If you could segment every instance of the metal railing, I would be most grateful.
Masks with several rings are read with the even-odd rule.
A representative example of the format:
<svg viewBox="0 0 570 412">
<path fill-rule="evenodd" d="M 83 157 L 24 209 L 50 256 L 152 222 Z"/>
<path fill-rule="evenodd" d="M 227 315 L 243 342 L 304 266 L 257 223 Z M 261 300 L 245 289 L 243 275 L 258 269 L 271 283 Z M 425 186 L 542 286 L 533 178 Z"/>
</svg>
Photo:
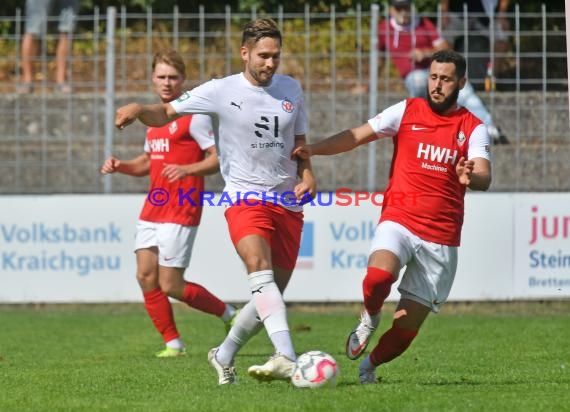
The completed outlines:
<svg viewBox="0 0 570 412">
<path fill-rule="evenodd" d="M 201 8 L 195 13 L 156 14 L 150 9 L 145 13 L 127 13 L 125 9 L 118 10 L 110 26 L 108 10 L 94 9 L 93 14 L 78 16 L 69 59 L 69 79 L 74 91 L 67 95 L 55 92 L 52 80 L 53 56 L 57 35 L 49 31 L 42 37 L 35 91 L 28 95 L 17 94 L 23 19 L 20 10 L 13 16 L 0 17 L 0 91 L 0 117 L 4 130 L 0 137 L 0 193 L 66 193 L 137 192 L 146 190 L 146 180 L 113 175 L 112 184 L 106 185 L 98 170 L 107 153 L 111 152 L 123 158 L 130 158 L 142 152 L 145 128 L 139 124 L 117 133 L 109 125 L 115 107 L 132 100 L 154 102 L 150 81 L 152 55 L 162 48 L 178 49 L 187 63 L 189 88 L 213 78 L 241 71 L 242 63 L 238 53 L 242 25 L 259 13 L 235 13 L 227 7 L 225 13 L 208 14 Z M 568 159 L 570 148 L 566 71 L 556 67 L 566 67 L 565 22 L 563 13 L 550 13 L 544 5 L 540 13 L 520 13 L 518 5 L 510 15 L 511 30 L 507 32 L 511 46 L 507 52 L 489 54 L 490 59 L 500 58 L 508 63 L 504 72 L 496 74 L 497 89 L 481 95 L 512 144 L 495 147 L 495 179 L 492 190 L 505 191 L 564 191 L 570 189 Z M 357 7 L 351 12 L 312 13 L 307 6 L 302 13 L 271 13 L 284 33 L 284 49 L 280 72 L 294 76 L 304 87 L 309 117 L 309 138 L 316 140 L 366 121 L 376 104 L 378 111 L 406 97 L 403 83 L 390 65 L 379 72 L 374 84 L 369 75 L 377 70 L 377 60 L 370 60 L 372 11 Z M 360 148 L 346 155 L 314 159 L 320 190 L 334 190 L 341 185 L 356 190 L 370 189 L 370 166 L 373 174 L 372 190 L 382 190 L 386 182 L 392 150 L 390 141 L 379 141 L 374 149 Z M 222 188 L 219 176 L 209 178 L 210 189 Z M 442 19 L 440 11 L 427 15 L 436 23 Z M 531 21 L 541 21 L 539 29 L 527 30 Z M 467 58 L 483 56 L 467 48 Z M 379 17 L 385 17 L 388 9 L 381 7 Z M 473 83 L 483 80 L 471 78 Z"/>
</svg>

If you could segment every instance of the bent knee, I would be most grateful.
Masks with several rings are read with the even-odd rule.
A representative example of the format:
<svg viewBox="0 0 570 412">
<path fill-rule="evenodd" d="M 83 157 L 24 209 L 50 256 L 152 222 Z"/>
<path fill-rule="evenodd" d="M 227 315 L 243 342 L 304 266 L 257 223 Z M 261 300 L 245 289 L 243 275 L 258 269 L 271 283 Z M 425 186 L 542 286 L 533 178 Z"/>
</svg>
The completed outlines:
<svg viewBox="0 0 570 412">
<path fill-rule="evenodd" d="M 169 282 L 163 282 L 161 281 L 159 287 L 160 285 L 161 290 L 167 295 L 171 297 L 178 297 L 180 294 L 177 290 L 176 286 L 173 283 Z"/>
<path fill-rule="evenodd" d="M 158 277 L 158 273 L 154 271 L 137 270 L 136 277 L 137 281 L 142 288 L 149 291 L 149 288 L 155 288 L 159 286 Z"/>
<path fill-rule="evenodd" d="M 263 257 L 255 255 L 245 257 L 244 261 L 249 273 L 262 270 L 266 270 L 271 268 L 271 262 Z"/>
</svg>

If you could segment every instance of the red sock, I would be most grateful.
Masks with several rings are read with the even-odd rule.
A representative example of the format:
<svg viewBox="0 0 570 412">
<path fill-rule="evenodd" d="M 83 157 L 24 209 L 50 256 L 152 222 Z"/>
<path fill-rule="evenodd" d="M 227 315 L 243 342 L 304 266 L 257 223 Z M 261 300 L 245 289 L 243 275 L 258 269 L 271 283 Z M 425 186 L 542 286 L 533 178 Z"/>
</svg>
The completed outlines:
<svg viewBox="0 0 570 412">
<path fill-rule="evenodd" d="M 363 287 L 364 305 L 367 311 L 370 315 L 374 315 L 380 312 L 380 310 L 385 300 L 388 296 L 390 292 L 391 286 L 397 279 L 389 272 L 375 267 L 369 266 L 365 277 L 363 281 Z"/>
<path fill-rule="evenodd" d="M 225 313 L 226 304 L 200 285 L 186 281 L 186 285 L 183 293 L 182 300 L 184 302 L 190 306 L 201 311 L 221 317 Z"/>
<path fill-rule="evenodd" d="M 402 354 L 410 345 L 418 332 L 417 330 L 402 329 L 395 325 L 392 325 L 392 328 L 382 335 L 377 344 L 370 354 L 370 360 L 373 365 L 377 366 L 383 363 L 387 363 Z"/>
<path fill-rule="evenodd" d="M 161 334 L 165 343 L 180 337 L 176 327 L 173 315 L 172 307 L 167 297 L 159 287 L 151 291 L 143 293 L 144 299 L 144 303 L 146 310 L 158 332 Z"/>
</svg>

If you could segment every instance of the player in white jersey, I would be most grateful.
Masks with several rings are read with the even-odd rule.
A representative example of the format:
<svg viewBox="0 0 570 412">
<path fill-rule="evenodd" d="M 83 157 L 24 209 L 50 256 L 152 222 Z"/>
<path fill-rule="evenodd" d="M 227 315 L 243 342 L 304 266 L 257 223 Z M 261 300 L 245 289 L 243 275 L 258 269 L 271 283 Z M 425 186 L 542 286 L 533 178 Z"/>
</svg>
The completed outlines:
<svg viewBox="0 0 570 412">
<path fill-rule="evenodd" d="M 316 185 L 308 159 L 291 160 L 291 152 L 295 147 L 305 144 L 306 118 L 302 91 L 298 82 L 289 77 L 275 74 L 280 61 L 282 43 L 281 34 L 274 21 L 269 19 L 257 19 L 246 24 L 242 37 L 241 56 L 245 66 L 243 73 L 208 82 L 182 95 L 177 101 L 161 105 L 143 105 L 132 103 L 117 110 L 116 125 L 120 130 L 137 119 L 150 126 L 160 126 L 185 113 L 204 113 L 212 117 L 222 174 L 226 183 L 225 192 L 234 201 L 225 213 L 232 241 L 247 270 L 252 299 L 242 309 L 228 335 L 221 345 L 209 352 L 208 359 L 217 372 L 219 384 L 235 383 L 234 357 L 242 346 L 264 326 L 276 351 L 265 364 L 249 367 L 248 373 L 259 380 L 290 379 L 296 356 L 291 339 L 282 293 L 290 279 L 298 255 L 303 219 L 301 200 L 316 194 Z"/>
<path fill-rule="evenodd" d="M 221 172 L 226 184 L 225 191 L 234 203 L 249 192 L 248 199 L 271 200 L 267 195 L 263 198 L 262 193 L 276 195 L 279 202 L 284 193 L 294 192 L 297 181 L 297 161 L 291 160 L 290 156 L 296 141 L 292 136 L 304 136 L 307 125 L 302 91 L 298 82 L 287 76 L 275 74 L 267 86 L 253 85 L 244 73 L 240 73 L 216 80 L 212 80 L 184 94 L 170 104 L 177 113 L 205 113 L 213 115 L 219 126 L 215 133 L 218 144 Z M 303 208 L 297 205 L 283 205 L 290 210 L 299 211 Z"/>
<path fill-rule="evenodd" d="M 374 348 L 359 366 L 359 379 L 362 384 L 376 383 L 375 369 L 399 356 L 409 347 L 429 313 L 438 311 L 447 298 L 454 280 L 464 209 L 464 197 L 467 186 L 473 190 L 487 190 L 491 182 L 490 138 L 482 122 L 466 109 L 457 105 L 458 92 L 466 83 L 466 60 L 458 53 L 447 49 L 433 54 L 428 83 L 429 99 L 411 98 L 388 108 L 361 126 L 347 130 L 314 144 L 296 148 L 293 154 L 307 159 L 312 155 L 330 155 L 344 152 L 382 137 L 393 137 L 394 150 L 389 181 L 379 224 L 376 229 L 369 256 L 367 272 L 363 282 L 364 309 L 359 324 L 349 335 L 346 346 L 346 355 L 353 360 L 363 354 L 374 331 L 379 325 L 381 308 L 402 268 L 406 267 L 399 286 L 401 296 L 391 328 L 383 334 Z M 401 194 L 415 193 L 413 200 L 402 200 Z"/>
</svg>

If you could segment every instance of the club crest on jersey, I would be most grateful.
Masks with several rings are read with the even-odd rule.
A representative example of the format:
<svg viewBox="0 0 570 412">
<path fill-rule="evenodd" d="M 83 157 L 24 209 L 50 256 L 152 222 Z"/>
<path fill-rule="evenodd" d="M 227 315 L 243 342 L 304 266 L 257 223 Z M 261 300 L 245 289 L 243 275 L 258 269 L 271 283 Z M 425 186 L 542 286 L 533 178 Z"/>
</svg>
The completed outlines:
<svg viewBox="0 0 570 412">
<path fill-rule="evenodd" d="M 457 136 L 457 143 L 461 146 L 463 145 L 466 139 L 466 137 L 463 131 L 460 131 Z"/>
<path fill-rule="evenodd" d="M 171 123 L 168 128 L 171 135 L 175 134 L 178 129 L 177 123 L 175 121 Z"/>
<path fill-rule="evenodd" d="M 190 97 L 190 93 L 186 91 L 181 95 L 179 96 L 177 100 L 178 102 L 182 102 L 186 100 Z"/>
<path fill-rule="evenodd" d="M 282 101 L 282 108 L 285 112 L 290 113 L 292 113 L 294 109 L 294 105 L 290 100 L 286 99 Z"/>
</svg>

